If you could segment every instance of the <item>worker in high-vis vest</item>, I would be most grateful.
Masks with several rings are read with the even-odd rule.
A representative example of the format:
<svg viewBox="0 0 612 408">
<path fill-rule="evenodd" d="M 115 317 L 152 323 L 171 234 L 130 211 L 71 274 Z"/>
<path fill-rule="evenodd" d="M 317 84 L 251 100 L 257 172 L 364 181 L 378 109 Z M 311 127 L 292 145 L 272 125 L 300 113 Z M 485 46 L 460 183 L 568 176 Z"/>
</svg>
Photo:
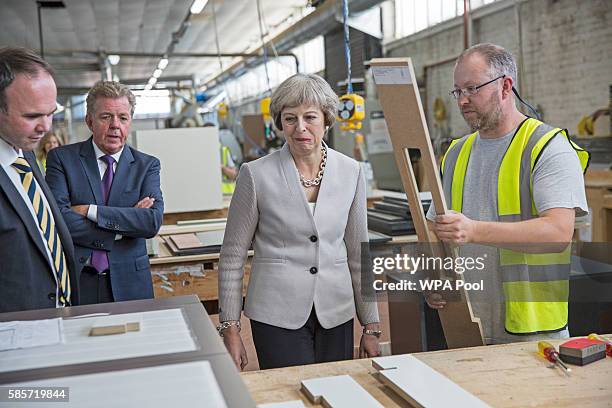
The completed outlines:
<svg viewBox="0 0 612 408">
<path fill-rule="evenodd" d="M 500 46 L 489 44 L 478 44 L 466 50 L 458 57 L 454 71 L 454 88 L 450 93 L 457 101 L 461 113 L 472 133 L 453 141 L 441 161 L 442 185 L 450 214 L 436 216 L 433 204 L 427 215 L 431 228 L 441 241 L 460 245 L 461 256 L 484 257 L 486 268 L 466 273 L 466 280 L 485 282 L 483 293 L 470 293 L 469 297 L 481 301 L 472 310 L 480 318 L 487 343 L 495 343 L 569 337 L 568 323 L 569 276 L 572 240 L 575 218 L 588 212 L 583 177 L 590 155 L 570 140 L 567 131 L 522 114 L 515 105 L 517 71 L 514 56 Z M 426 298 L 428 305 L 439 310 L 447 304 L 440 293 L 428 293 Z"/>
<path fill-rule="evenodd" d="M 230 195 L 234 193 L 235 187 L 235 181 L 237 177 L 237 169 L 234 161 L 232 158 L 230 149 L 222 144 L 220 153 L 221 153 L 222 186 L 222 193 L 225 195 Z"/>
</svg>

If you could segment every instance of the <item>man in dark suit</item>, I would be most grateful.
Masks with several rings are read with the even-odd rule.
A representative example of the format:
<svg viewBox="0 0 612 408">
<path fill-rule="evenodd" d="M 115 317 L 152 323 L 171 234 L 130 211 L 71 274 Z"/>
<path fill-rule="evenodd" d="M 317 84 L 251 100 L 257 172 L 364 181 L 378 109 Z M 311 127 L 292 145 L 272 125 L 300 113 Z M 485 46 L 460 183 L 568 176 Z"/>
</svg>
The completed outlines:
<svg viewBox="0 0 612 408">
<path fill-rule="evenodd" d="M 52 194 L 39 170 L 33 150 L 45 133 L 49 131 L 56 106 L 57 93 L 51 67 L 35 53 L 23 48 L 7 47 L 0 49 L 0 312 L 5 312 L 66 306 L 77 302 L 77 294 L 73 244 L 68 230 Z"/>
<path fill-rule="evenodd" d="M 153 298 L 153 290 L 145 239 L 154 237 L 161 227 L 163 212 L 163 200 L 160 188 L 160 163 L 157 158 L 147 155 L 125 144 L 129 133 L 135 105 L 135 95 L 125 86 L 115 81 L 100 81 L 90 89 L 87 99 L 86 122 L 93 135 L 86 141 L 53 149 L 47 159 L 46 179 L 60 207 L 73 239 L 78 264 L 81 304 L 87 304 Z"/>
</svg>

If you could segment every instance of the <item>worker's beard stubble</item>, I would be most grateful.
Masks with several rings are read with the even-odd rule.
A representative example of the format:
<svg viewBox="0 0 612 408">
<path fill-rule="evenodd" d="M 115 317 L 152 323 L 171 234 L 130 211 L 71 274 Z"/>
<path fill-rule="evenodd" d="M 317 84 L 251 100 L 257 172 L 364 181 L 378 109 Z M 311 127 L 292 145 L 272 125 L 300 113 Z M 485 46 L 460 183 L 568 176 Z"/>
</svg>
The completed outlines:
<svg viewBox="0 0 612 408">
<path fill-rule="evenodd" d="M 498 97 L 494 92 L 485 105 L 490 107 L 489 112 L 483 112 L 475 107 L 473 106 L 468 109 L 475 112 L 474 118 L 468 118 L 462 113 L 464 119 L 471 129 L 471 132 L 492 130 L 496 128 L 501 120 L 502 112 L 501 104 L 499 102 Z"/>
</svg>

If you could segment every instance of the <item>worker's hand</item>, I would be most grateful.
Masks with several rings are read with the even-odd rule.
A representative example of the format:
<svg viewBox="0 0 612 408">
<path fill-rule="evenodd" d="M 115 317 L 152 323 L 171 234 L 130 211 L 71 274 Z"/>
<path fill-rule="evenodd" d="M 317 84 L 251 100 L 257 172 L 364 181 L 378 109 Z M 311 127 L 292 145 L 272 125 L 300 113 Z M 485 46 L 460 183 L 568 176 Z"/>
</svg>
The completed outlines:
<svg viewBox="0 0 612 408">
<path fill-rule="evenodd" d="M 440 310 L 438 309 L 443 309 L 446 304 L 446 302 L 443 298 L 441 294 L 436 292 L 424 292 L 424 295 L 426 302 L 430 308 Z"/>
<path fill-rule="evenodd" d="M 223 331 L 223 340 L 226 347 L 237 368 L 238 368 L 241 372 L 248 363 L 247 354 L 239 331 L 236 326 L 231 326 Z"/>
<path fill-rule="evenodd" d="M 89 209 L 89 205 L 74 205 L 76 206 L 71 206 L 71 209 L 77 213 L 85 217 L 86 217 Z"/>
<path fill-rule="evenodd" d="M 134 207 L 137 208 L 150 208 L 154 205 L 155 199 L 156 198 L 149 197 L 145 197 L 137 203 Z"/>
<path fill-rule="evenodd" d="M 360 342 L 359 353 L 359 358 L 376 357 L 380 355 L 380 351 L 379 338 L 373 335 L 362 334 Z M 379 325 L 376 323 L 372 323 L 365 326 L 368 329 L 375 330 L 379 330 Z"/>
<path fill-rule="evenodd" d="M 436 215 L 434 223 L 434 230 L 438 238 L 442 241 L 448 243 L 463 244 L 471 242 L 474 242 L 476 221 L 470 219 L 461 213 L 452 211 L 444 215 Z"/>
<path fill-rule="evenodd" d="M 226 177 L 231 180 L 236 180 L 238 174 L 238 170 L 234 167 L 225 166 L 221 166 L 222 174 Z"/>
</svg>

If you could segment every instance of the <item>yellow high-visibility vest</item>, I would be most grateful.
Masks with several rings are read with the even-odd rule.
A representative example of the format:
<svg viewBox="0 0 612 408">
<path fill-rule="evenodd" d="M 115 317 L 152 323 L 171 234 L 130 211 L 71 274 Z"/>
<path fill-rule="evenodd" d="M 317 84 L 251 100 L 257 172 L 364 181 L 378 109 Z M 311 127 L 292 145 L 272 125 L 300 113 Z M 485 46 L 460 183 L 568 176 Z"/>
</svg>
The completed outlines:
<svg viewBox="0 0 612 408">
<path fill-rule="evenodd" d="M 531 254 L 499 248 L 499 266 L 502 277 L 502 284 L 505 297 L 505 330 L 512 334 L 531 334 L 560 331 L 567 326 L 568 318 L 569 280 L 571 253 L 571 244 L 564 251 L 557 253 L 545 253 Z M 513 222 L 522 221 L 538 217 L 532 195 L 532 175 L 534 168 L 544 149 L 554 136 L 565 137 L 576 152 L 584 172 L 588 166 L 590 154 L 570 140 L 566 129 L 555 128 L 532 118 L 527 118 L 518 128 L 503 158 L 499 168 L 497 195 L 497 213 L 499 222 Z M 447 203 L 452 210 L 462 213 L 464 181 L 471 151 L 477 132 L 452 142 L 443 158 L 440 169 L 443 176 L 443 187 Z"/>
<path fill-rule="evenodd" d="M 222 174 L 222 194 L 233 194 L 235 187 L 235 181 L 231 180 Z M 222 166 L 228 166 L 230 154 L 230 149 L 226 146 L 221 146 L 221 160 Z"/>
</svg>

